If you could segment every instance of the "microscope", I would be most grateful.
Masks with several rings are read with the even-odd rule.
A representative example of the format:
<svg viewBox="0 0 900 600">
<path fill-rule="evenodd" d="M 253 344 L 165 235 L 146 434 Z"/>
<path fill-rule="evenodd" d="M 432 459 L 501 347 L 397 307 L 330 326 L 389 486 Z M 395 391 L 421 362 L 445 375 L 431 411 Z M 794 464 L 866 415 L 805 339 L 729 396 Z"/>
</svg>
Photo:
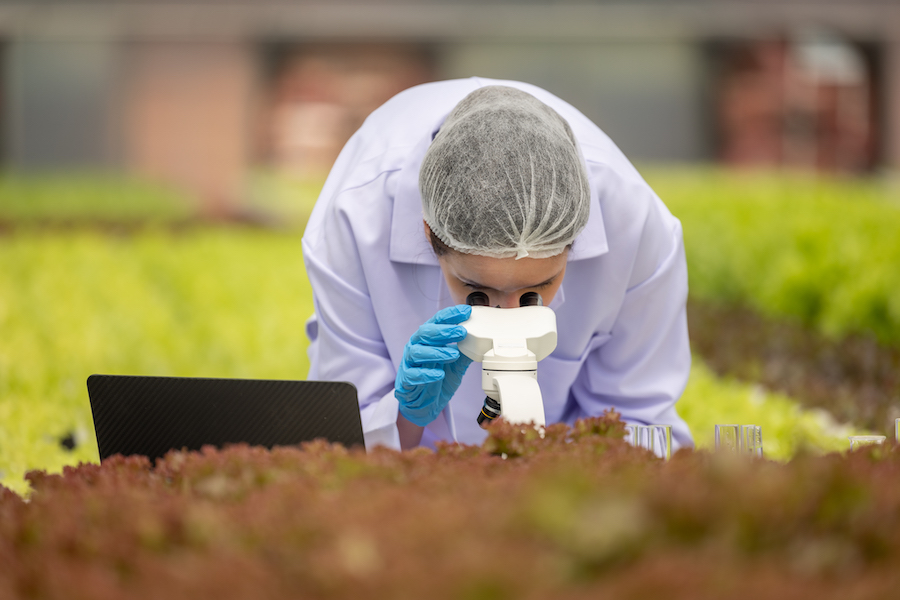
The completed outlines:
<svg viewBox="0 0 900 600">
<path fill-rule="evenodd" d="M 521 296 L 519 308 L 504 309 L 489 306 L 488 297 L 482 292 L 474 292 L 467 297 L 467 304 L 472 306 L 471 318 L 459 324 L 468 330 L 466 338 L 457 344 L 458 350 L 474 361 L 482 363 L 482 387 L 487 397 L 477 420 L 482 427 L 499 416 L 512 423 L 532 423 L 537 427 L 543 427 L 546 422 L 541 392 L 537 382 L 537 364 L 555 349 L 557 342 L 556 316 L 552 309 L 545 307 L 539 294 L 530 291 Z"/>
</svg>

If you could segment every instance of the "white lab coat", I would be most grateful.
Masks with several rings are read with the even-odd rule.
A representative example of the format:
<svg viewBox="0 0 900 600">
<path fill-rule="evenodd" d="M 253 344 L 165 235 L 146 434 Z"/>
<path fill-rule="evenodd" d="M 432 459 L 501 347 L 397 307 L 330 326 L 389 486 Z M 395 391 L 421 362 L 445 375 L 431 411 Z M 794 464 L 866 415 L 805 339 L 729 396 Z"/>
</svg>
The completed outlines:
<svg viewBox="0 0 900 600">
<path fill-rule="evenodd" d="M 399 404 L 392 393 L 398 366 L 410 336 L 438 310 L 453 304 L 436 258 L 424 234 L 418 175 L 423 155 L 451 109 L 467 94 L 483 85 L 508 85 L 529 92 L 556 110 L 572 127 L 585 159 L 591 191 L 591 217 L 569 253 L 565 278 L 551 305 L 558 319 L 558 347 L 537 368 L 548 423 L 568 422 L 615 408 L 627 422 L 673 425 L 673 447 L 693 445 L 689 430 L 674 408 L 686 384 L 691 362 L 686 319 L 687 275 L 681 226 L 608 136 L 572 106 L 538 87 L 518 82 L 474 78 L 421 85 L 402 92 L 374 111 L 343 148 L 324 186 L 303 237 L 303 255 L 314 293 L 315 312 L 306 325 L 310 342 L 310 379 L 351 381 L 357 387 L 367 448 L 379 444 L 400 448 L 396 424 Z M 424 430 L 422 445 L 431 446 L 439 439 L 479 445 L 487 435 L 475 422 L 484 400 L 478 363 L 472 364 L 446 410 Z"/>
</svg>

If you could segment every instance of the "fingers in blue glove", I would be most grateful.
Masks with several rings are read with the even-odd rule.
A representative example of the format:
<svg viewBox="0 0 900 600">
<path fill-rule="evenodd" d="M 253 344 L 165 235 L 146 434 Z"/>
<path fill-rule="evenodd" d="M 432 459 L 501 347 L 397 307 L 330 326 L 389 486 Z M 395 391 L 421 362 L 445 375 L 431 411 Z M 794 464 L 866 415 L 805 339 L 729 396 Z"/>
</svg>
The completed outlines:
<svg viewBox="0 0 900 600">
<path fill-rule="evenodd" d="M 457 305 L 445 308 L 439 311 L 430 319 L 425 323 L 448 324 L 458 324 L 470 318 L 472 306 L 467 305 Z"/>
<path fill-rule="evenodd" d="M 445 406 L 459 385 L 462 376 L 471 360 L 460 354 L 457 348 L 447 345 L 463 340 L 467 334 L 466 328 L 457 325 L 471 317 L 471 306 L 459 305 L 440 310 L 414 333 L 406 347 L 395 383 L 395 395 L 399 401 L 401 414 L 414 424 L 424 426 L 433 421 Z"/>
<path fill-rule="evenodd" d="M 453 347 L 437 346 L 418 345 L 408 345 L 405 351 L 404 360 L 409 365 L 421 365 L 427 363 L 438 363 L 440 364 L 453 362 L 459 358 L 460 354 L 458 350 Z"/>
<path fill-rule="evenodd" d="M 417 367 L 409 367 L 405 369 L 404 376 L 402 383 L 402 387 L 418 386 L 441 381 L 445 376 L 445 371 L 441 368 Z"/>
<path fill-rule="evenodd" d="M 442 346 L 451 343 L 460 341 L 466 337 L 467 331 L 464 327 L 450 324 L 439 324 L 425 323 L 410 337 L 410 344 L 415 345 L 422 344 L 432 346 Z"/>
</svg>

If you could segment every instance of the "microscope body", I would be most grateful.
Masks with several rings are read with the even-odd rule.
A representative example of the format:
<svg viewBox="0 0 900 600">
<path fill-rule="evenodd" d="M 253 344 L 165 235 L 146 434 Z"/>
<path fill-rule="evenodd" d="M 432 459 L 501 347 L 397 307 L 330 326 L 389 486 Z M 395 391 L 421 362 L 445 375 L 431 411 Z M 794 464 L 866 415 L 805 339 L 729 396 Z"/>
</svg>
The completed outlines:
<svg viewBox="0 0 900 600">
<path fill-rule="evenodd" d="M 543 426 L 546 422 L 541 392 L 537 382 L 537 364 L 555 349 L 557 342 L 556 317 L 552 309 L 542 306 L 524 306 L 517 308 L 504 309 L 473 305 L 470 319 L 460 324 L 467 329 L 467 337 L 457 344 L 459 350 L 474 361 L 482 363 L 482 386 L 486 395 L 498 404 L 499 414 L 512 423 L 533 423 L 537 426 Z"/>
</svg>

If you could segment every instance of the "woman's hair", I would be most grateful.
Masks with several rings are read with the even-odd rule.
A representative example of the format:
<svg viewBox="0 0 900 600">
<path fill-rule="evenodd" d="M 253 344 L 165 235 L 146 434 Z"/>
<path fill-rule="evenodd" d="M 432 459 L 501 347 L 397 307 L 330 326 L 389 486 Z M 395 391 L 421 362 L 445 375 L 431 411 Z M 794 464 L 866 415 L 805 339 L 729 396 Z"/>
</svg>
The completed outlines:
<svg viewBox="0 0 900 600">
<path fill-rule="evenodd" d="M 453 251 L 453 250 L 437 237 L 429 226 L 428 231 L 430 244 L 436 256 L 441 257 Z"/>
</svg>

